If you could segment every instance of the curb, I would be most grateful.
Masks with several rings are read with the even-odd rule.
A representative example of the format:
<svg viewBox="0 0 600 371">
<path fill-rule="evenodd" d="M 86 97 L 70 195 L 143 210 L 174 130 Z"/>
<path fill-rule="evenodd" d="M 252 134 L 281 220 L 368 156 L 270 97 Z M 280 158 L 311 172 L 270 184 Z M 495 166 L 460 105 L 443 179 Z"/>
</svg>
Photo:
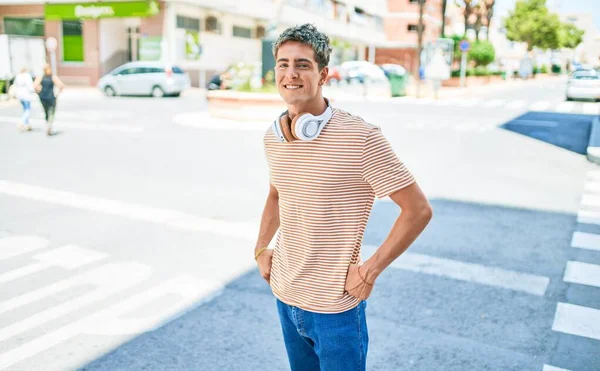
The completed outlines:
<svg viewBox="0 0 600 371">
<path fill-rule="evenodd" d="M 597 115 L 592 122 L 589 140 L 587 148 L 587 157 L 588 161 L 598 164 L 600 164 L 600 115 Z"/>
</svg>

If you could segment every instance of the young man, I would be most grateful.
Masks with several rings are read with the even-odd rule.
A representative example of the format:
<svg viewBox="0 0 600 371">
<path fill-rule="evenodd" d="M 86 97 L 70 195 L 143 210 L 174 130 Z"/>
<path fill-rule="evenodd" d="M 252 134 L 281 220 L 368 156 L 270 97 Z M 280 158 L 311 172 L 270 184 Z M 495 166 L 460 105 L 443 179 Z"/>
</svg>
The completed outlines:
<svg viewBox="0 0 600 371">
<path fill-rule="evenodd" d="M 286 29 L 274 44 L 276 83 L 280 94 L 289 108 L 265 134 L 264 141 L 270 172 L 270 190 L 263 213 L 255 255 L 261 275 L 269 283 L 276 298 L 280 320 L 291 369 L 295 371 L 365 370 L 368 340 L 365 312 L 366 302 L 380 273 L 405 251 L 427 225 L 432 215 L 431 207 L 411 174 L 398 159 L 379 128 L 343 110 L 332 108 L 322 94 L 322 86 L 326 80 L 331 49 L 328 37 L 309 24 Z M 362 240 L 375 196 L 382 198 L 388 196 L 403 209 L 388 237 L 372 257 L 363 263 L 360 258 Z M 266 248 L 279 227 L 279 233 L 274 251 Z"/>
</svg>

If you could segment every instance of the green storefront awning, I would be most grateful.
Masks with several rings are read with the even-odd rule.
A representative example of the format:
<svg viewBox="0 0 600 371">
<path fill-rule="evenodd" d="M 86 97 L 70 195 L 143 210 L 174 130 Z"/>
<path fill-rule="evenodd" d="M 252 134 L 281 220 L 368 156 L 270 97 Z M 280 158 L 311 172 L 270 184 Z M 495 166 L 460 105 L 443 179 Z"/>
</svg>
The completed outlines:
<svg viewBox="0 0 600 371">
<path fill-rule="evenodd" d="M 157 14 L 159 10 L 157 2 L 153 0 L 141 0 L 139 1 L 115 2 L 101 2 L 79 3 L 57 4 L 45 4 L 44 11 L 46 20 L 62 20 L 85 19 L 111 18 L 116 17 L 148 17 Z"/>
</svg>

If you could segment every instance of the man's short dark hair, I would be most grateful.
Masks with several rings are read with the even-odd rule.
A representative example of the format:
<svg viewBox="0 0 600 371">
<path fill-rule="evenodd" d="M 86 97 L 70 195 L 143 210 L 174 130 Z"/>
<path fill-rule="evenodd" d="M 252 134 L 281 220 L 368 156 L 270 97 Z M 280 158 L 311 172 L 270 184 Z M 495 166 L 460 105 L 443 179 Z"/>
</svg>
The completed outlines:
<svg viewBox="0 0 600 371">
<path fill-rule="evenodd" d="M 272 49 L 274 57 L 276 57 L 278 50 L 284 42 L 295 41 L 310 46 L 313 50 L 315 55 L 315 59 L 318 64 L 319 71 L 328 66 L 330 57 L 332 50 L 329 37 L 325 34 L 317 30 L 315 26 L 311 24 L 304 24 L 299 26 L 291 27 L 282 32 L 282 33 L 274 43 Z"/>
</svg>

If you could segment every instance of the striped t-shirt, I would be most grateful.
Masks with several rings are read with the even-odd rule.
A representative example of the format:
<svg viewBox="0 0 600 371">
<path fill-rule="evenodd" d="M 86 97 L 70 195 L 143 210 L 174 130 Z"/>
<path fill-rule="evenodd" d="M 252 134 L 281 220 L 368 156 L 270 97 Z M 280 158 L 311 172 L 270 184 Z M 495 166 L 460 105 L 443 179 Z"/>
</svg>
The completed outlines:
<svg viewBox="0 0 600 371">
<path fill-rule="evenodd" d="M 360 301 L 346 293 L 344 288 L 348 268 L 351 263 L 361 264 L 360 251 L 364 233 L 375 197 L 383 198 L 413 183 L 413 176 L 399 160 L 378 127 L 367 123 L 361 118 L 335 108 L 333 116 L 315 140 L 280 143 L 270 129 L 264 136 L 265 151 L 270 170 L 270 182 L 277 190 L 279 195 L 280 225 L 273 256 L 270 282 L 273 293 L 282 302 L 309 311 L 321 313 L 338 313 L 353 308 Z"/>
</svg>

